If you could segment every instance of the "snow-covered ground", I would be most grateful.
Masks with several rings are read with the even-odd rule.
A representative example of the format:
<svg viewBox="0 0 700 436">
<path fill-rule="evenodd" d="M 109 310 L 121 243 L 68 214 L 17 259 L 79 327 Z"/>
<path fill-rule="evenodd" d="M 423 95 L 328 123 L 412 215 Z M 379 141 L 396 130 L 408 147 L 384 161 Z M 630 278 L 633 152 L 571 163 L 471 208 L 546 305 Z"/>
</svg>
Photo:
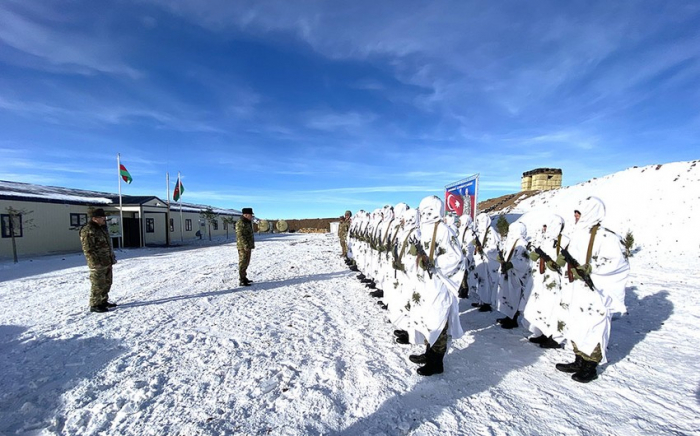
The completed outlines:
<svg viewBox="0 0 700 436">
<path fill-rule="evenodd" d="M 451 344 L 443 375 L 419 377 L 407 356 L 424 348 L 395 344 L 385 313 L 340 259 L 337 238 L 330 234 L 290 234 L 258 235 L 248 276 L 255 280 L 253 287 L 238 288 L 236 243 L 222 240 L 171 248 L 147 248 L 119 252 L 111 298 L 120 306 L 106 315 L 87 312 L 89 281 L 83 255 L 48 256 L 0 266 L 0 434 L 177 435 L 316 435 L 320 434 L 417 435 L 681 435 L 700 434 L 700 278 L 698 274 L 700 247 L 692 245 L 698 233 L 686 217 L 700 210 L 700 170 L 683 163 L 696 178 L 684 181 L 684 191 L 656 197 L 664 182 L 662 169 L 634 170 L 541 196 L 540 204 L 567 216 L 574 197 L 605 193 L 611 228 L 621 233 L 630 228 L 639 244 L 627 289 L 628 314 L 613 321 L 608 360 L 598 380 L 583 386 L 553 368 L 555 363 L 573 360 L 569 350 L 543 350 L 528 342 L 525 329 L 503 330 L 494 324 L 498 314 L 474 311 L 469 300 L 461 300 L 461 320 L 467 334 Z M 656 187 L 639 195 L 639 179 Z M 643 202 L 631 208 L 627 203 L 631 196 Z M 675 242 L 677 234 L 692 241 Z M 665 230 L 652 225 L 663 220 Z"/>
</svg>

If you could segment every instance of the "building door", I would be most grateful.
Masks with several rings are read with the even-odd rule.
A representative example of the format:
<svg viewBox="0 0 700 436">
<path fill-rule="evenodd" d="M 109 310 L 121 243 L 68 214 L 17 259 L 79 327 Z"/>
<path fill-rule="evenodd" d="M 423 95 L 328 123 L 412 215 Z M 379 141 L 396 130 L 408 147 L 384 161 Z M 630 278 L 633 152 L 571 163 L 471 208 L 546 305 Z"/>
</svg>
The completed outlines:
<svg viewBox="0 0 700 436">
<path fill-rule="evenodd" d="M 124 221 L 123 225 L 124 231 L 124 247 L 137 248 L 141 246 L 140 229 L 140 219 L 136 218 L 131 218 L 123 217 Z"/>
</svg>

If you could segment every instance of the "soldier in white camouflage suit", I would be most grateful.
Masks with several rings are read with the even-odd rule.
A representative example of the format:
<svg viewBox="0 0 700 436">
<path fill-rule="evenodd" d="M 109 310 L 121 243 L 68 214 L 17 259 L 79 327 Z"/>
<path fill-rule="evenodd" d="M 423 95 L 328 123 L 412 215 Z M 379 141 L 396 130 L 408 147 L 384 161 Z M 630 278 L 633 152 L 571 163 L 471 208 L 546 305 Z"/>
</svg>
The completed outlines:
<svg viewBox="0 0 700 436">
<path fill-rule="evenodd" d="M 579 217 L 571 232 L 569 244 L 561 250 L 558 261 L 565 275 L 562 279 L 562 308 L 567 309 L 562 312 L 558 327 L 572 346 L 575 354 L 575 362 L 555 365 L 560 372 L 573 373 L 572 379 L 578 382 L 586 383 L 597 378 L 597 365 L 606 363 L 606 351 L 610 334 L 612 312 L 619 306 L 619 300 L 624 301 L 625 288 L 630 268 L 620 237 L 612 231 L 601 226 L 601 222 L 605 216 L 605 205 L 598 197 L 589 197 L 579 203 L 576 213 Z"/>
</svg>

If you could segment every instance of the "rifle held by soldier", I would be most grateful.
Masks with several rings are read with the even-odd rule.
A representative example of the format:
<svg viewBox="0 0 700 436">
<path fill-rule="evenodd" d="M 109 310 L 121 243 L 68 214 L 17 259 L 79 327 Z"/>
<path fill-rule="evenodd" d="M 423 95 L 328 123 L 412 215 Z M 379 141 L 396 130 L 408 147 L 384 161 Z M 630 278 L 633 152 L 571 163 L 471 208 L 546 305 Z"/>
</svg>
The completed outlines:
<svg viewBox="0 0 700 436">
<path fill-rule="evenodd" d="M 417 259 L 416 258 L 417 266 L 428 272 L 429 278 L 433 279 L 432 278 L 434 267 L 429 257 L 423 248 L 420 241 L 412 241 L 411 243 L 413 247 L 415 247 Z"/>
<path fill-rule="evenodd" d="M 548 255 L 539 247 L 535 247 L 534 251 L 539 255 L 540 263 L 540 274 L 544 273 L 545 264 L 547 264 L 556 272 L 561 275 L 562 273 L 560 268 L 558 264 Z"/>
<path fill-rule="evenodd" d="M 587 267 L 590 268 L 587 264 L 585 267 L 580 265 L 580 263 L 570 254 L 566 248 L 562 248 L 561 253 L 568 265 L 567 274 L 570 282 L 573 282 L 575 273 L 579 278 L 581 278 L 588 287 L 593 291 L 595 291 L 595 287 L 588 271 L 586 267 Z"/>
</svg>

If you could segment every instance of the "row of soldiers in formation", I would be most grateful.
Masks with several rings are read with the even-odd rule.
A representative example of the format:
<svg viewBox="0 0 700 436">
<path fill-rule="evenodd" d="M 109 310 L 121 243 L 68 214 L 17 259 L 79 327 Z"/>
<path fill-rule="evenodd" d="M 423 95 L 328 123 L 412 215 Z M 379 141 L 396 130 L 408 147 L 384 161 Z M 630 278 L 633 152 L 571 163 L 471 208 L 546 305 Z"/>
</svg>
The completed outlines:
<svg viewBox="0 0 700 436">
<path fill-rule="evenodd" d="M 464 334 L 459 318 L 459 299 L 471 294 L 476 300 L 472 305 L 484 312 L 496 310 L 505 315 L 497 321 L 505 329 L 517 328 L 519 318 L 532 334 L 529 340 L 545 348 L 559 348 L 568 343 L 575 353 L 574 362 L 556 364 L 558 370 L 572 374 L 574 380 L 585 383 L 597 378 L 597 365 L 605 363 L 611 318 L 614 313 L 625 313 L 624 296 L 629 266 L 620 237 L 601 225 L 606 208 L 599 198 L 589 197 L 581 201 L 574 212 L 575 224 L 569 229 L 564 229 L 564 218 L 555 214 L 543 214 L 535 228 L 528 229 L 520 220 L 511 224 L 506 237 L 502 238 L 494 228 L 488 215 L 479 213 L 474 222 L 466 214 L 459 217 L 459 225 L 450 225 L 443 220 L 444 204 L 440 198 L 431 196 L 423 199 L 416 210 L 403 203 L 367 212 L 362 210 L 353 215 L 348 211 L 339 228 L 339 235 L 346 262 L 352 270 L 359 271 L 358 279 L 374 290 L 371 295 L 382 298 L 381 305 L 389 311 L 389 318 L 396 328 L 394 334 L 398 343 L 426 344 L 426 353 L 408 356 L 411 361 L 422 365 L 417 373 L 427 376 L 443 372 L 443 358 L 447 348 L 447 337 L 457 339 Z"/>
</svg>

